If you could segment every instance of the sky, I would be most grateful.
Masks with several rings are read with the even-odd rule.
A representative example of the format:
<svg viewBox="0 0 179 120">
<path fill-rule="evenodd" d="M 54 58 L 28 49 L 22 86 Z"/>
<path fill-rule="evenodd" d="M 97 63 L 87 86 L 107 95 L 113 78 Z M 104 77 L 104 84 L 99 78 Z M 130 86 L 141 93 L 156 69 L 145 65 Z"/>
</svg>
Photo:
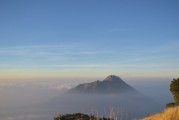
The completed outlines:
<svg viewBox="0 0 179 120">
<path fill-rule="evenodd" d="M 179 1 L 177 0 L 14 0 L 1 0 L 0 3 L 0 80 L 13 79 L 48 79 L 71 78 L 79 78 L 104 77 L 111 74 L 119 75 L 123 77 L 168 78 L 172 78 L 179 77 L 179 55 L 178 51 L 179 45 Z"/>
</svg>

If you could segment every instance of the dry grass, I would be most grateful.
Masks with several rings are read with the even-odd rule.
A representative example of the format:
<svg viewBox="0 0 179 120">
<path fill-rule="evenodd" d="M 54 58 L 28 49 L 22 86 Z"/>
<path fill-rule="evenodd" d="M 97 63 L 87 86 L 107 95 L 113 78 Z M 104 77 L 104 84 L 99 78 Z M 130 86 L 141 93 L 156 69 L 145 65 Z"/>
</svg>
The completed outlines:
<svg viewBox="0 0 179 120">
<path fill-rule="evenodd" d="M 179 107 L 172 107 L 174 108 L 169 108 L 160 113 L 147 117 L 142 120 L 179 120 Z"/>
</svg>

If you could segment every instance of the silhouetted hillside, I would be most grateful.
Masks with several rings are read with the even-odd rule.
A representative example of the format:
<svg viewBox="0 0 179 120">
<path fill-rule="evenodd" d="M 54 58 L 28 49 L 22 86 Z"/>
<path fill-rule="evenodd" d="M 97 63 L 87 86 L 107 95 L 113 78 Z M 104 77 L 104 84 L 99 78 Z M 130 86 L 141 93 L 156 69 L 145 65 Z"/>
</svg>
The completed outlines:
<svg viewBox="0 0 179 120">
<path fill-rule="evenodd" d="M 69 93 L 83 93 L 87 94 L 85 93 L 98 94 L 114 94 L 130 92 L 137 92 L 136 90 L 126 83 L 120 78 L 114 75 L 110 75 L 107 77 L 102 81 L 99 81 L 99 80 L 89 83 L 87 83 L 81 84 L 75 87 L 70 90 L 69 89 Z"/>
<path fill-rule="evenodd" d="M 102 81 L 93 81 L 95 82 L 81 84 L 71 89 L 66 93 L 57 97 L 48 103 L 47 104 L 47 109 L 52 109 L 50 110 L 55 112 L 52 112 L 57 114 L 59 113 L 63 114 L 70 113 L 79 113 L 77 112 L 89 113 L 94 114 L 96 110 L 97 111 L 99 115 L 103 115 L 105 113 L 109 113 L 111 108 L 115 109 L 115 111 L 119 113 L 118 117 L 121 117 L 120 114 L 126 114 L 122 116 L 124 119 L 131 118 L 139 118 L 146 115 L 155 113 L 163 109 L 161 105 L 157 102 L 151 98 L 144 95 L 136 90 L 121 79 L 118 77 L 114 75 L 110 75 L 107 77 Z"/>
</svg>

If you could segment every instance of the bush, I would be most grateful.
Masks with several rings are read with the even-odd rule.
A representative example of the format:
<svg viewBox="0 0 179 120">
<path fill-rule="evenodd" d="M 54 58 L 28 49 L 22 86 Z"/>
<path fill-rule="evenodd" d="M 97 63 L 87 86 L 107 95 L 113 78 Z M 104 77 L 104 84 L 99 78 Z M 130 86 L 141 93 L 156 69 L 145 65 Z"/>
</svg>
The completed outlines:
<svg viewBox="0 0 179 120">
<path fill-rule="evenodd" d="M 173 107 L 177 106 L 177 104 L 172 102 L 173 103 L 168 103 L 166 104 L 166 108 Z"/>
<path fill-rule="evenodd" d="M 105 117 L 102 118 L 96 117 L 92 115 L 89 115 L 81 113 L 74 113 L 76 114 L 71 114 L 59 115 L 54 118 L 54 120 L 115 120 L 111 118 L 103 118 Z"/>
<path fill-rule="evenodd" d="M 179 103 L 179 78 L 177 79 L 173 79 L 173 81 L 171 81 L 170 88 L 170 90 L 173 96 L 174 100 L 178 105 Z"/>
</svg>

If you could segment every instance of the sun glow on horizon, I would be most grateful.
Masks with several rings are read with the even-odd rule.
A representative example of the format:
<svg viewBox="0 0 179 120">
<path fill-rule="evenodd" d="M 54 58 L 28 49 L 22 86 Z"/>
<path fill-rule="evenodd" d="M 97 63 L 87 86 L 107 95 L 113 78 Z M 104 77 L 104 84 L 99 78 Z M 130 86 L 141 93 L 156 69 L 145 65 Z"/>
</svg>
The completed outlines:
<svg viewBox="0 0 179 120">
<path fill-rule="evenodd" d="M 40 71 L 36 70 L 30 71 L 19 71 L 21 70 L 16 71 L 12 70 L 14 71 L 5 71 L 0 73 L 0 80 L 36 80 L 40 79 L 39 80 L 47 79 L 45 80 L 58 79 L 84 79 L 82 78 L 87 79 L 103 78 L 105 77 L 112 74 L 119 76 L 123 78 L 145 78 L 143 79 L 150 78 L 177 78 L 178 76 L 178 74 L 173 72 L 174 73 L 169 73 L 168 71 L 148 72 L 141 71 L 129 72 L 125 72 L 121 70 L 121 72 L 108 70 L 106 71 L 103 70 L 99 71 L 71 71 L 73 70 L 65 71 L 45 71 L 47 70 Z"/>
</svg>

